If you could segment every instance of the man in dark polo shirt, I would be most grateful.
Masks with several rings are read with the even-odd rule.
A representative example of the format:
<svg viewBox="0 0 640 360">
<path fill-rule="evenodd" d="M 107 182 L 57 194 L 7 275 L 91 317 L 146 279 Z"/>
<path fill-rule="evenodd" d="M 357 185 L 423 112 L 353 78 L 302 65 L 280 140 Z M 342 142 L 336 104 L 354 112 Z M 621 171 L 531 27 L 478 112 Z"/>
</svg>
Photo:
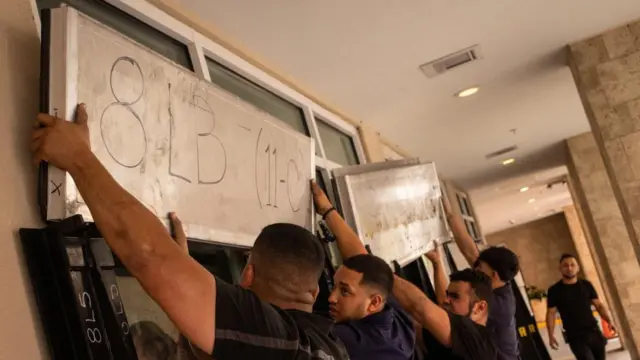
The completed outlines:
<svg viewBox="0 0 640 360">
<path fill-rule="evenodd" d="M 336 238 L 337 245 L 344 260 L 334 276 L 334 288 L 329 298 L 331 314 L 337 322 L 333 332 L 343 341 L 352 360 L 408 360 L 413 358 L 415 342 L 415 330 L 411 319 L 391 295 L 394 282 L 393 272 L 385 261 L 368 253 L 359 238 L 336 211 L 321 188 L 312 182 L 312 188 L 317 212 L 321 215 Z"/>
<path fill-rule="evenodd" d="M 103 237 L 127 269 L 139 282 L 152 299 L 164 310 L 182 335 L 211 358 L 219 360 L 254 359 L 349 359 L 343 346 L 331 333 L 333 320 L 310 313 L 318 291 L 318 281 L 324 266 L 324 251 L 315 236 L 308 231 L 295 225 L 279 224 L 266 227 L 257 238 L 242 276 L 242 287 L 232 286 L 217 278 L 194 260 L 176 244 L 157 217 L 118 184 L 91 151 L 89 139 L 88 117 L 84 104 L 77 107 L 75 123 L 44 114 L 37 115 L 37 129 L 32 132 L 31 146 L 35 164 L 45 161 L 70 174 Z"/>
<path fill-rule="evenodd" d="M 549 288 L 548 293 L 547 327 L 549 332 L 550 346 L 554 349 L 558 349 L 558 342 L 554 334 L 556 314 L 559 310 L 568 343 L 577 360 L 596 360 L 605 359 L 607 341 L 603 335 L 593 315 L 591 307 L 593 305 L 604 320 L 611 324 L 611 319 L 608 311 L 598 296 L 592 284 L 588 281 L 577 277 L 580 268 L 576 258 L 570 254 L 563 254 L 560 259 L 560 269 L 562 276 L 561 280 Z"/>
<path fill-rule="evenodd" d="M 519 262 L 517 256 L 511 250 L 501 247 L 491 247 L 480 252 L 474 240 L 469 234 L 463 221 L 458 215 L 454 214 L 449 203 L 445 198 L 443 202 L 448 222 L 453 233 L 456 244 L 468 262 L 470 266 L 486 274 L 491 280 L 494 298 L 494 303 L 489 314 L 489 319 L 487 323 L 487 327 L 498 350 L 498 360 L 517 360 L 519 352 L 515 321 L 516 304 L 515 297 L 510 283 L 519 271 Z"/>
<path fill-rule="evenodd" d="M 486 325 L 493 297 L 490 279 L 482 272 L 470 269 L 451 273 L 449 286 L 446 291 L 446 297 L 442 307 L 434 303 L 420 290 L 409 282 L 396 276 L 393 293 L 403 308 L 408 311 L 422 327 L 422 340 L 426 349 L 426 360 L 497 360 L 497 352 Z"/>
</svg>

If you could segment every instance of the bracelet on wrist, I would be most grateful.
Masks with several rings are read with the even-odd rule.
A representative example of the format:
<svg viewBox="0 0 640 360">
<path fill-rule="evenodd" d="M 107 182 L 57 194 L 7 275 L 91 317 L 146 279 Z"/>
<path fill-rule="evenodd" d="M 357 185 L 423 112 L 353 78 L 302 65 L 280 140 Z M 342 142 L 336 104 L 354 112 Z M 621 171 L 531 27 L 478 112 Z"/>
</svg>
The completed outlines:
<svg viewBox="0 0 640 360">
<path fill-rule="evenodd" d="M 323 216 L 322 214 L 322 219 L 325 220 L 326 220 L 327 216 L 334 211 L 336 211 L 336 208 L 335 207 L 331 207 L 331 208 L 324 212 Z"/>
</svg>

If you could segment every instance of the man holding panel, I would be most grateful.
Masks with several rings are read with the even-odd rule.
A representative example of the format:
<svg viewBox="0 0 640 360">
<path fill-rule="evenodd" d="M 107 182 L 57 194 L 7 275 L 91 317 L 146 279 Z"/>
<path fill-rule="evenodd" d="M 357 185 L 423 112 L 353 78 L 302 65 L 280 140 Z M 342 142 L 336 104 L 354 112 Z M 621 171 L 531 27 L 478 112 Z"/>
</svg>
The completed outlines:
<svg viewBox="0 0 640 360">
<path fill-rule="evenodd" d="M 435 286 L 444 307 L 434 303 L 417 287 L 398 276 L 394 276 L 393 289 L 393 297 L 388 298 L 389 311 L 402 313 L 397 304 L 419 324 L 419 336 L 427 350 L 427 359 L 476 360 L 495 360 L 497 355 L 485 325 L 487 321 L 492 297 L 491 283 L 488 277 L 481 272 L 468 269 L 451 274 L 451 281 L 446 291 L 443 264 L 434 262 L 434 266 L 438 266 Z M 311 184 L 317 211 L 322 215 L 332 233 L 335 235 L 337 244 L 343 257 L 347 259 L 351 256 L 364 256 L 367 252 L 362 242 L 357 235 L 335 210 L 323 191 L 315 184 Z M 350 347 L 367 346 L 370 341 L 364 339 L 375 339 L 380 329 L 364 328 L 358 333 L 359 343 L 346 342 L 347 349 L 351 353 Z M 378 337 L 382 341 L 386 339 L 388 351 L 402 342 L 398 340 L 403 334 L 399 332 L 386 332 L 386 338 Z M 388 359 L 380 355 L 371 358 Z M 367 316 L 360 320 L 366 324 Z M 377 345 L 378 350 L 384 346 Z"/>
<path fill-rule="evenodd" d="M 162 308 L 179 330 L 193 345 L 219 360 L 244 359 L 349 359 L 343 346 L 331 333 L 333 323 L 330 319 L 310 313 L 318 291 L 318 280 L 324 266 L 324 252 L 318 240 L 307 230 L 291 224 L 277 224 L 266 227 L 257 238 L 242 276 L 242 287 L 232 286 L 217 278 L 200 265 L 176 244 L 157 217 L 117 183 L 91 151 L 89 140 L 88 117 L 85 107 L 82 103 L 76 110 L 76 122 L 70 122 L 45 114 L 38 114 L 37 127 L 32 133 L 31 146 L 35 165 L 45 161 L 69 173 L 90 210 L 96 224 L 106 242 L 154 301 Z"/>
</svg>

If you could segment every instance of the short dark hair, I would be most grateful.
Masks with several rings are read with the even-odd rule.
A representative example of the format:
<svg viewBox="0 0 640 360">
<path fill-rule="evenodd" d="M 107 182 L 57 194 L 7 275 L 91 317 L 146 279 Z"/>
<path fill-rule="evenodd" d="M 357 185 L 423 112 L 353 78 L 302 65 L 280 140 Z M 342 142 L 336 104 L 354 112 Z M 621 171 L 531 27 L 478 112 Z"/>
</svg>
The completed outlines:
<svg viewBox="0 0 640 360">
<path fill-rule="evenodd" d="M 325 265 L 325 253 L 319 240 L 311 232 L 304 228 L 293 224 L 277 223 L 265 227 L 258 236 L 251 251 L 251 261 L 257 269 L 256 274 L 267 277 L 272 283 L 292 283 L 306 287 L 316 286 Z"/>
<path fill-rule="evenodd" d="M 454 272 L 450 275 L 450 282 L 465 282 L 469 283 L 477 299 L 486 301 L 490 307 L 493 300 L 493 293 L 491 279 L 481 271 L 468 268 L 463 270 Z"/>
<path fill-rule="evenodd" d="M 361 283 L 373 287 L 382 293 L 385 298 L 393 292 L 394 277 L 393 272 L 387 263 L 382 259 L 376 256 L 368 254 L 359 254 L 344 260 L 342 265 L 352 270 L 364 274 Z"/>
<path fill-rule="evenodd" d="M 577 261 L 576 255 L 575 257 L 574 255 L 567 253 L 565 253 L 561 255 L 559 262 L 562 263 L 565 259 L 572 258 L 576 260 Z"/>
<path fill-rule="evenodd" d="M 504 247 L 490 247 L 479 253 L 478 261 L 486 262 L 493 270 L 497 272 L 501 280 L 507 282 L 511 281 L 517 274 L 519 270 L 519 261 L 517 255 L 512 251 Z"/>
</svg>

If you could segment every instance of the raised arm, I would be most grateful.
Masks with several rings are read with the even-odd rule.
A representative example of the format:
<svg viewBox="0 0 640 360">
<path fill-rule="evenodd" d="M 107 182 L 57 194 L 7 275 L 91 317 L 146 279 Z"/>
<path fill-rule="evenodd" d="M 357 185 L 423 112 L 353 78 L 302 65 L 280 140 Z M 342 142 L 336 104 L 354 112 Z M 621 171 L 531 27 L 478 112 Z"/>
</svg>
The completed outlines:
<svg viewBox="0 0 640 360">
<path fill-rule="evenodd" d="M 460 216 L 454 213 L 448 200 L 443 196 L 443 203 L 448 223 L 454 236 L 455 241 L 461 252 L 472 268 L 479 256 L 479 251 L 474 240 L 468 232 L 463 220 Z"/>
<path fill-rule="evenodd" d="M 208 353 L 212 353 L 215 331 L 216 282 L 214 277 L 187 254 L 174 242 L 158 218 L 116 182 L 90 150 L 87 112 L 84 105 L 79 105 L 76 112 L 76 123 L 68 122 L 43 113 L 37 116 L 38 123 L 41 127 L 33 132 L 31 145 L 36 165 L 44 161 L 69 172 L 91 212 L 95 222 L 106 242 L 154 301 L 158 303 L 180 331 L 194 344 Z"/>
<path fill-rule="evenodd" d="M 426 254 L 427 258 L 431 261 L 434 269 L 434 288 L 438 305 L 442 306 L 445 302 L 446 298 L 446 291 L 448 284 L 447 276 L 443 264 L 439 245 L 435 245 L 437 246 L 432 250 Z"/>
<path fill-rule="evenodd" d="M 422 327 L 426 329 L 442 344 L 448 347 L 452 347 L 451 325 L 449 315 L 444 309 L 433 302 L 419 289 L 409 282 L 395 275 L 394 280 L 393 294 L 395 298 L 404 310 L 408 312 Z"/>
<path fill-rule="evenodd" d="M 323 217 L 329 229 L 336 238 L 337 245 L 342 257 L 346 259 L 353 256 L 363 254 L 367 254 L 367 250 L 358 236 L 335 209 L 322 189 L 312 180 L 311 185 L 312 192 L 317 213 Z"/>
</svg>

